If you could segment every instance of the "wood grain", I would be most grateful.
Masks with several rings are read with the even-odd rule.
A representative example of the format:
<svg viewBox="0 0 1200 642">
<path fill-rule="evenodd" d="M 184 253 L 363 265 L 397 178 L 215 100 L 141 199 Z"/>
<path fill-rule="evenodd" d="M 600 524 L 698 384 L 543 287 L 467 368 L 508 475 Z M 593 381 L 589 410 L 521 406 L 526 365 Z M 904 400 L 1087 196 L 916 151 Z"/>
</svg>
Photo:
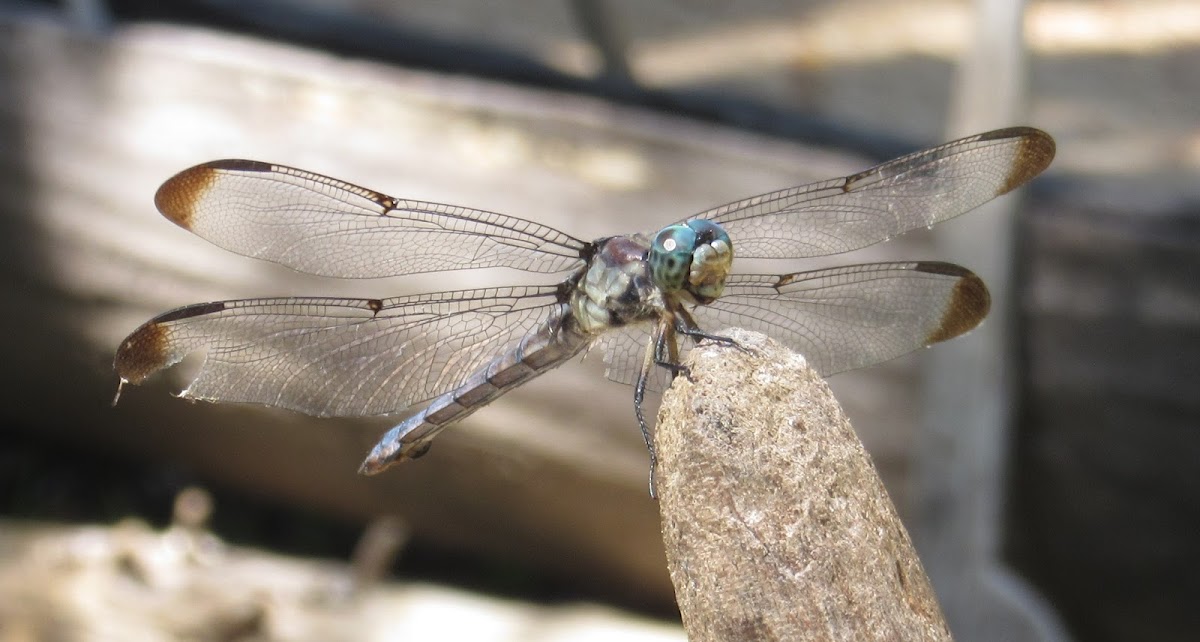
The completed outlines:
<svg viewBox="0 0 1200 642">
<path fill-rule="evenodd" d="M 226 252 L 184 231 L 156 213 L 152 199 L 161 182 L 186 167 L 217 158 L 240 157 L 299 166 L 399 196 L 494 210 L 554 226 L 582 239 L 652 227 L 735 198 L 861 170 L 871 161 L 577 96 L 382 66 L 211 32 L 162 26 L 126 28 L 104 37 L 78 33 L 47 20 L 0 16 L 0 167 L 0 299 L 12 313 L 0 318 L 0 384 L 19 404 L 3 404 L 5 430 L 23 429 L 83 455 L 96 448 L 148 459 L 209 481 L 357 522 L 382 514 L 400 514 L 412 525 L 414 538 L 524 563 L 623 599 L 669 608 L 674 598 L 664 566 L 655 504 L 646 495 L 647 455 L 634 419 L 630 388 L 605 381 L 599 354 L 555 370 L 444 433 L 422 461 L 367 480 L 354 471 L 391 420 L 322 420 L 264 408 L 190 403 L 169 396 L 187 383 L 186 368 L 126 389 L 114 410 L 112 356 L 120 340 L 149 317 L 180 305 L 252 296 L 309 295 L 384 297 L 457 288 L 518 284 L 541 278 L 504 270 L 448 273 L 394 280 L 343 281 L 310 277 Z M 902 480 L 914 413 L 912 361 L 838 377 L 885 469 Z M 855 260 L 929 258 L 917 245 L 892 242 Z"/>
</svg>

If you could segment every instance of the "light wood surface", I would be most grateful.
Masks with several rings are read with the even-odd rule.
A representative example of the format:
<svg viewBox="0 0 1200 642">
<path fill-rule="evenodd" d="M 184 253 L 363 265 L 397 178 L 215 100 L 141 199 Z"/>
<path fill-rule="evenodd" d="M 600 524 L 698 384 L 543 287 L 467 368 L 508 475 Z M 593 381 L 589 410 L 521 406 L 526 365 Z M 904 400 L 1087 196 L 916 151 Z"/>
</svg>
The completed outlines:
<svg viewBox="0 0 1200 642">
<path fill-rule="evenodd" d="M 182 168 L 214 158 L 247 157 L 310 169 L 396 195 L 489 209 L 549 224 L 583 239 L 659 226 L 710 206 L 764 191 L 854 172 L 871 161 L 583 98 L 368 64 L 211 32 L 160 26 L 129 28 L 105 37 L 77 33 L 49 21 L 8 16 L 0 24 L 0 58 L 11 72 L 0 79 L 0 239 L 0 295 L 9 311 L 0 322 L 1 385 L 16 403 L 3 404 L 5 423 L 66 444 L 133 453 L 266 498 L 295 502 L 353 521 L 397 513 L 411 524 L 416 538 L 522 561 L 565 576 L 584 577 L 598 589 L 664 606 L 673 602 L 658 531 L 657 507 L 646 494 L 647 457 L 633 417 L 631 389 L 605 380 L 599 354 L 556 370 L 444 433 L 422 461 L 372 479 L 354 473 L 373 440 L 391 424 L 383 420 L 319 420 L 270 409 L 183 402 L 168 395 L 186 384 L 186 366 L 148 386 L 127 389 L 113 410 L 112 352 L 122 337 L 152 315 L 186 303 L 252 296 L 296 294 L 382 296 L 522 281 L 530 276 L 502 270 L 359 282 L 315 279 L 221 251 L 171 224 L 155 211 L 151 199 L 160 182 Z M 840 376 L 835 383 L 885 476 L 900 494 L 915 411 L 912 361 Z M 895 242 L 838 261 L 930 258 L 919 244 Z"/>
</svg>

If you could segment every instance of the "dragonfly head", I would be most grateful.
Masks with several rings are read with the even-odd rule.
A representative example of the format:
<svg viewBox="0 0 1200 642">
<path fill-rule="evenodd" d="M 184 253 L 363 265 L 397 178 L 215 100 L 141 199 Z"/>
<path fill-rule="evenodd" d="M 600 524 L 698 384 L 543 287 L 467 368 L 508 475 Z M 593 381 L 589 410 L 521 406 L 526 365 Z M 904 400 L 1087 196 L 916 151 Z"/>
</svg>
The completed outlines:
<svg viewBox="0 0 1200 642">
<path fill-rule="evenodd" d="M 671 225 L 661 230 L 654 238 L 647 258 L 654 283 L 667 292 L 681 294 L 695 303 L 707 304 L 715 300 L 721 295 L 726 278 L 732 266 L 733 254 L 732 242 L 727 234 L 719 225 L 703 219 L 695 219 L 683 224 Z"/>
</svg>

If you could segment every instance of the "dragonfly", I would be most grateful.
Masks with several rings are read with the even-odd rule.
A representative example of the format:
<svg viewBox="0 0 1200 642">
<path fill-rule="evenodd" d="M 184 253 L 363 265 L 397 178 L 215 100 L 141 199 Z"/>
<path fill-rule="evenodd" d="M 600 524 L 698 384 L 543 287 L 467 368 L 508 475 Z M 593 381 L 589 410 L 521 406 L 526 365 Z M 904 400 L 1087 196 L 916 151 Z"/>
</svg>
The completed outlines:
<svg viewBox="0 0 1200 642">
<path fill-rule="evenodd" d="M 359 469 L 366 475 L 423 455 L 441 430 L 596 345 L 604 351 L 608 378 L 634 386 L 634 412 L 654 466 L 653 439 L 642 408 L 645 394 L 681 372 L 684 353 L 703 340 L 734 343 L 710 330 L 737 326 L 764 333 L 800 353 L 823 376 L 872 365 L 963 334 L 980 324 L 991 304 L 984 282 L 967 268 L 939 261 L 870 263 L 779 274 L 741 274 L 733 271 L 734 257 L 793 260 L 848 252 L 957 216 L 1028 182 L 1048 166 L 1056 152 L 1052 137 L 1035 128 L 1015 127 L 978 134 L 894 159 L 853 175 L 753 196 L 699 213 L 650 233 L 611 236 L 587 242 L 542 224 L 485 210 L 399 198 L 312 172 L 250 160 L 217 160 L 186 169 L 166 181 L 155 194 L 155 206 L 169 221 L 227 250 L 324 277 L 371 278 L 477 268 L 504 268 L 566 276 L 554 284 L 457 290 L 384 298 L 289 297 L 231 300 L 185 305 L 145 322 L 120 343 L 114 361 L 120 384 L 137 384 L 195 352 L 206 354 L 198 372 L 180 396 L 188 399 L 265 404 L 319 416 L 388 415 L 425 404 L 379 438 Z"/>
</svg>

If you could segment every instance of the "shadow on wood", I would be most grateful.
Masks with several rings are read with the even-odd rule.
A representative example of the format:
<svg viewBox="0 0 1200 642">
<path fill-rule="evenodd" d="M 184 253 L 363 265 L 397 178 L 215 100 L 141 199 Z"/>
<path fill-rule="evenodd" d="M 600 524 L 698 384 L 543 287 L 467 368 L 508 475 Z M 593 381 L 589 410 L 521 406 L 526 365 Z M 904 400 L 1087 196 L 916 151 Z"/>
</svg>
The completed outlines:
<svg viewBox="0 0 1200 642">
<path fill-rule="evenodd" d="M 871 461 L 824 380 L 799 356 L 756 334 L 733 330 L 725 332 L 753 353 L 708 345 L 692 352 L 690 377 L 679 377 L 664 399 L 656 435 L 659 463 L 657 482 L 669 569 L 689 639 L 694 642 L 718 640 L 855 640 L 872 639 L 945 640 L 951 638 L 924 569 Z"/>
</svg>

